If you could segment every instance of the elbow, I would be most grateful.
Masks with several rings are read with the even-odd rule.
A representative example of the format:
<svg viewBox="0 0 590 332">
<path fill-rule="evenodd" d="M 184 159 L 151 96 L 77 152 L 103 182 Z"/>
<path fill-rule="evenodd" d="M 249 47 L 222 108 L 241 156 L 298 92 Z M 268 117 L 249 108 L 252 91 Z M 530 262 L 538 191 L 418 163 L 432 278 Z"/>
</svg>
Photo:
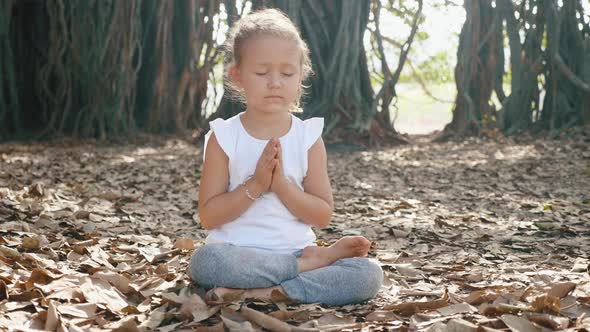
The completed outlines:
<svg viewBox="0 0 590 332">
<path fill-rule="evenodd" d="M 199 206 L 198 212 L 200 224 L 202 228 L 206 230 L 210 230 L 214 228 L 209 221 L 210 220 L 209 216 L 204 208 L 200 208 Z"/>
<path fill-rule="evenodd" d="M 327 211 L 320 216 L 319 217 L 315 226 L 319 229 L 323 229 L 329 226 L 332 218 L 333 213 L 333 209 L 331 206 Z"/>
</svg>

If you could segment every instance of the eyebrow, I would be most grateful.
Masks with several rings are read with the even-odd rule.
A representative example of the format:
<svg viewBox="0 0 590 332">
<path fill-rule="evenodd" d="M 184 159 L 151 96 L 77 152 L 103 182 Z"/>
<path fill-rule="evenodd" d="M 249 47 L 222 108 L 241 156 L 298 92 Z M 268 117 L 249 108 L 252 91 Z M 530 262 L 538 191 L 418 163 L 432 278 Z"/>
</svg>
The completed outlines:
<svg viewBox="0 0 590 332">
<path fill-rule="evenodd" d="M 296 67 L 296 65 L 291 63 L 281 63 L 280 66 L 287 66 Z M 269 66 L 273 64 L 269 63 L 255 63 L 255 65 L 262 66 Z"/>
</svg>

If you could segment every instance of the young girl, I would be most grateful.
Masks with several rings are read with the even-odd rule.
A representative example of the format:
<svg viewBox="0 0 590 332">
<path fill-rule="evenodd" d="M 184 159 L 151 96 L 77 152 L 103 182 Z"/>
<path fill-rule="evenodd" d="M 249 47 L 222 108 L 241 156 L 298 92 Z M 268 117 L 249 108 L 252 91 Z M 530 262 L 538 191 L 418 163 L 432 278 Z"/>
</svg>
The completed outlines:
<svg viewBox="0 0 590 332">
<path fill-rule="evenodd" d="M 327 171 L 326 151 L 322 138 L 323 118 L 314 118 L 303 121 L 291 114 L 297 108 L 302 92 L 302 83 L 311 70 L 309 52 L 297 29 L 287 16 L 274 8 L 251 13 L 237 22 L 230 33 L 228 52 L 233 58 L 227 69 L 231 88 L 246 104 L 246 111 L 226 120 L 218 119 L 210 122 L 211 131 L 206 135 L 203 167 L 199 191 L 199 215 L 202 226 L 209 231 L 205 245 L 196 250 L 191 260 L 190 271 L 193 280 L 209 290 L 204 299 L 209 303 L 219 303 L 225 300 L 253 297 L 270 300 L 271 294 L 304 303 L 322 303 L 330 305 L 341 305 L 360 302 L 374 297 L 381 286 L 382 272 L 380 266 L 367 258 L 370 242 L 362 236 L 343 237 L 330 247 L 314 246 L 315 236 L 310 226 L 324 228 L 329 224 L 333 210 L 333 199 Z"/>
</svg>

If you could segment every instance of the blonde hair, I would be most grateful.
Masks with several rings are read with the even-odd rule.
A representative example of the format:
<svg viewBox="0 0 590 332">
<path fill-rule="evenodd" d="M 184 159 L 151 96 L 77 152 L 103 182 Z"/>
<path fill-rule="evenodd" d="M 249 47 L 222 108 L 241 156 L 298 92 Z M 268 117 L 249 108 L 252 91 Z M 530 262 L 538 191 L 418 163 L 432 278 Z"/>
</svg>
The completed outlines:
<svg viewBox="0 0 590 332">
<path fill-rule="evenodd" d="M 313 73 L 309 49 L 307 45 L 301 37 L 298 29 L 288 16 L 279 10 L 275 9 L 263 9 L 251 13 L 239 19 L 232 27 L 225 45 L 225 86 L 233 98 L 245 104 L 245 98 L 241 90 L 232 81 L 228 74 L 229 70 L 232 66 L 238 66 L 242 58 L 242 51 L 244 44 L 250 39 L 262 35 L 278 36 L 295 42 L 301 51 L 301 72 L 303 81 Z M 296 112 L 301 112 L 300 102 L 305 86 L 301 85 L 294 107 L 289 111 Z"/>
</svg>

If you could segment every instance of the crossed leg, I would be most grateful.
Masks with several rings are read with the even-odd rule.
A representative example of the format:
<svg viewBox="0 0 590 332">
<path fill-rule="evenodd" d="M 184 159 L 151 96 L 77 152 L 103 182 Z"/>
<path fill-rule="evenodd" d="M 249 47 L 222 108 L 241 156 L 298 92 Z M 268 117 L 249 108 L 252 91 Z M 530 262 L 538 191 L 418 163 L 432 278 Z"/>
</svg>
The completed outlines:
<svg viewBox="0 0 590 332">
<path fill-rule="evenodd" d="M 328 266 L 342 258 L 363 257 L 367 255 L 370 245 L 370 241 L 361 236 L 347 236 L 340 239 L 335 243 L 329 247 L 310 246 L 303 249 L 301 256 L 297 260 L 298 274 Z M 215 304 L 247 298 L 257 298 L 263 300 L 270 300 L 273 295 L 288 299 L 288 296 L 283 288 L 279 285 L 270 287 L 241 289 L 236 288 L 216 287 L 207 292 L 205 296 L 205 301 L 210 304 Z"/>
</svg>

